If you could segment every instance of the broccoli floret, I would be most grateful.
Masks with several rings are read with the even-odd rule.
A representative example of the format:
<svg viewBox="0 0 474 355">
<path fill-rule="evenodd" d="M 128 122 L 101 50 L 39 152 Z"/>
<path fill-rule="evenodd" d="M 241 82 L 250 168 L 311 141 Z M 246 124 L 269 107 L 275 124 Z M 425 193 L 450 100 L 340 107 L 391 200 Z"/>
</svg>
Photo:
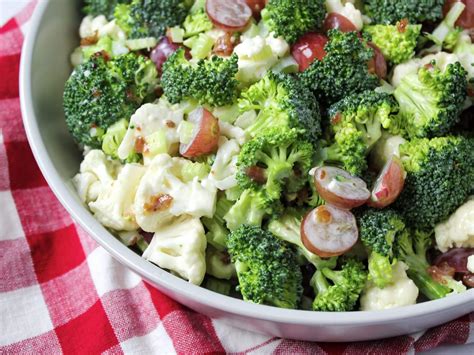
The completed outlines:
<svg viewBox="0 0 474 355">
<path fill-rule="evenodd" d="M 364 31 L 370 35 L 374 44 L 379 48 L 386 59 L 394 64 L 399 64 L 413 57 L 415 53 L 415 49 L 417 45 L 417 40 L 421 31 L 421 25 L 413 25 L 398 21 L 396 25 L 374 25 L 365 27 Z"/>
<path fill-rule="evenodd" d="M 374 50 L 368 46 L 367 41 L 358 37 L 358 32 L 349 32 L 345 33 L 338 30 L 331 30 L 328 32 L 329 40 L 324 49 L 326 53 L 325 57 L 321 60 L 315 60 L 304 72 L 299 74 L 302 81 L 306 86 L 314 91 L 317 97 L 326 103 L 331 104 L 349 95 L 367 90 L 375 89 L 378 85 L 379 81 L 375 73 L 370 72 L 368 66 L 368 61 L 372 59 L 374 55 Z"/>
<path fill-rule="evenodd" d="M 236 100 L 238 82 L 235 77 L 238 70 L 237 59 L 237 55 L 232 55 L 229 59 L 225 59 L 215 56 L 207 60 L 200 60 L 195 65 L 189 62 L 185 57 L 184 49 L 180 49 L 169 57 L 163 66 L 163 74 L 161 80 L 163 91 L 169 101 L 174 104 L 187 99 L 192 99 L 196 100 L 201 104 L 208 104 L 212 106 L 221 106 L 230 105 Z"/>
<path fill-rule="evenodd" d="M 224 217 L 230 209 L 232 207 L 233 203 L 224 197 L 220 197 L 216 204 L 216 210 L 213 218 L 202 218 L 202 222 L 208 231 L 206 235 L 208 243 L 215 247 L 216 249 L 221 250 L 226 249 L 226 243 L 227 235 L 230 233 L 226 226 L 226 222 L 224 221 Z"/>
<path fill-rule="evenodd" d="M 302 244 L 300 233 L 300 228 L 304 212 L 291 208 L 285 211 L 282 215 L 272 219 L 268 225 L 268 230 L 276 236 L 281 239 L 296 246 L 299 253 L 302 254 L 307 261 L 312 264 L 318 269 L 328 268 L 332 269 L 336 267 L 337 257 L 327 259 L 323 259 L 312 253 Z"/>
<path fill-rule="evenodd" d="M 300 302 L 302 291 L 302 274 L 297 262 L 296 253 L 289 245 L 276 237 L 271 233 L 254 226 L 244 225 L 229 235 L 227 243 L 231 260 L 235 263 L 239 282 L 239 289 L 243 296 L 244 300 L 260 304 L 266 304 L 283 308 L 297 308 Z"/>
<path fill-rule="evenodd" d="M 291 76 L 286 74 L 277 74 L 269 72 L 265 77 L 242 93 L 238 103 L 241 112 L 253 110 L 259 111 L 254 123 L 244 130 L 252 137 L 261 134 L 271 127 L 294 128 L 301 132 L 304 137 L 315 145 L 321 134 L 321 118 L 318 104 L 313 94 L 297 80 Z"/>
<path fill-rule="evenodd" d="M 331 124 L 330 128 L 334 135 L 334 141 L 329 147 L 323 148 L 320 154 L 320 159 L 326 162 L 336 163 L 354 175 L 360 175 L 367 169 L 367 164 L 366 157 L 375 144 L 382 136 L 382 128 L 386 128 L 390 126 L 393 116 L 398 110 L 398 106 L 395 100 L 391 95 L 384 93 L 372 91 L 366 91 L 359 94 L 354 94 L 347 97 L 330 107 L 329 114 Z"/>
<path fill-rule="evenodd" d="M 366 152 L 366 148 L 364 141 L 363 133 L 356 128 L 353 124 L 348 124 L 339 129 L 331 145 L 322 147 L 316 151 L 317 165 L 323 165 L 324 163 L 328 163 L 338 165 L 353 175 L 361 176 L 367 168 Z"/>
<path fill-rule="evenodd" d="M 394 133 L 402 133 L 410 138 L 419 137 L 431 137 L 445 135 L 458 121 L 467 93 L 467 73 L 459 62 L 448 64 L 445 70 L 442 70 L 434 63 L 422 67 L 416 72 L 405 75 L 396 89 L 394 95 L 400 105 L 400 113 L 397 120 L 393 121 L 394 125 L 389 129 Z"/>
<path fill-rule="evenodd" d="M 294 171 L 298 171 L 299 179 L 301 183 L 294 182 L 294 186 L 297 192 L 306 182 L 305 178 L 312 164 L 313 148 L 310 143 L 300 139 L 298 133 L 294 130 L 283 131 L 278 128 L 273 128 L 268 130 L 265 134 L 256 137 L 248 142 L 242 147 L 237 164 L 238 169 L 236 177 L 240 187 L 245 190 L 250 188 L 264 191 L 266 195 L 269 199 L 276 200 L 280 198 L 282 187 L 288 180 L 294 180 L 298 179 Z M 295 187 L 298 184 L 299 188 Z"/>
<path fill-rule="evenodd" d="M 324 0 L 270 0 L 262 11 L 261 15 L 264 22 L 270 31 L 274 33 L 275 37 L 282 37 L 290 43 L 294 43 L 302 35 L 321 26 L 326 14 Z"/>
<path fill-rule="evenodd" d="M 159 38 L 165 34 L 167 28 L 179 25 L 183 22 L 188 13 L 187 1 L 179 0 L 132 0 L 131 4 L 120 4 L 115 8 L 114 15 L 118 25 L 127 33 L 128 37 L 133 39 L 149 37 Z"/>
<path fill-rule="evenodd" d="M 115 8 L 118 4 L 128 4 L 133 0 L 85 0 L 85 5 L 83 8 L 83 12 L 88 15 L 94 16 L 103 15 L 109 20 L 113 19 L 114 12 Z"/>
<path fill-rule="evenodd" d="M 197 0 L 192 7 L 184 21 L 183 26 L 185 32 L 184 35 L 185 38 L 191 37 L 210 30 L 214 27 L 205 10 L 205 1 Z"/>
<path fill-rule="evenodd" d="M 99 53 L 86 62 L 76 67 L 65 85 L 63 100 L 67 126 L 75 139 L 80 143 L 95 148 L 100 148 L 104 134 L 109 127 L 122 119 L 129 120 L 133 113 L 144 101 L 147 96 L 153 92 L 157 84 L 157 73 L 154 63 L 148 59 L 131 53 L 109 60 Z"/>
<path fill-rule="evenodd" d="M 444 220 L 451 214 L 465 201 L 473 189 L 474 173 L 474 140 L 462 137 L 450 136 L 432 139 L 415 139 L 400 146 L 401 157 L 407 176 L 404 189 L 394 206 L 403 216 L 408 225 L 415 228 L 428 230 L 432 228 L 438 223 Z"/>
<path fill-rule="evenodd" d="M 365 247 L 369 249 L 370 253 L 368 263 L 369 279 L 373 281 L 377 287 L 383 288 L 393 281 L 392 265 L 395 261 L 393 248 L 395 240 L 401 234 L 405 232 L 405 224 L 399 214 L 393 210 L 389 209 L 378 210 L 372 209 L 366 209 L 358 215 L 359 232 L 361 240 Z"/>
<path fill-rule="evenodd" d="M 427 251 L 432 245 L 431 233 L 416 231 L 415 232 L 402 234 L 396 241 L 396 251 L 398 259 L 407 264 L 408 268 L 407 274 L 415 283 L 423 295 L 432 300 L 442 298 L 452 292 L 459 293 L 464 291 L 465 287 L 461 284 L 455 281 L 452 277 L 444 276 L 439 280 L 435 280 L 430 274 L 428 270 L 430 266 L 426 256 Z"/>
<path fill-rule="evenodd" d="M 428 21 L 435 21 L 440 20 L 443 16 L 442 10 L 445 0 L 379 0 L 365 0 L 365 10 L 368 16 L 377 24 L 394 24 L 402 19 L 406 19 L 411 23 L 418 23 Z"/>
<path fill-rule="evenodd" d="M 240 226 L 244 224 L 259 226 L 261 226 L 264 218 L 273 215 L 279 211 L 281 206 L 279 201 L 274 201 L 270 199 L 261 191 L 256 191 L 251 189 L 247 189 L 242 192 L 239 198 L 236 202 L 224 216 L 227 226 L 231 231 L 235 230 Z"/>
<path fill-rule="evenodd" d="M 127 131 L 128 127 L 128 120 L 122 119 L 109 127 L 106 132 L 103 138 L 102 144 L 102 148 L 103 152 L 112 157 L 112 158 L 118 159 L 117 152 L 118 148 L 123 140 Z"/>
<path fill-rule="evenodd" d="M 314 289 L 316 297 L 313 303 L 313 310 L 318 311 L 343 312 L 353 310 L 364 287 L 367 277 L 367 273 L 362 262 L 352 259 L 348 259 L 342 266 L 341 270 L 336 271 L 328 268 L 317 270 L 310 282 Z"/>
</svg>

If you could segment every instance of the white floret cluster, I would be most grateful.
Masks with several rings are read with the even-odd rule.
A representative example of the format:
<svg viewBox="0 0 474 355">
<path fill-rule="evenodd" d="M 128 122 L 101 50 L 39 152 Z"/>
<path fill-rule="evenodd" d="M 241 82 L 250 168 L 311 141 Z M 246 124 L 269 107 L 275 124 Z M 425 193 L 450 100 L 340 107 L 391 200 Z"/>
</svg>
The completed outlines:
<svg viewBox="0 0 474 355">
<path fill-rule="evenodd" d="M 196 164 L 177 155 L 180 140 L 178 127 L 192 108 L 181 105 L 171 105 L 163 98 L 156 102 L 141 106 L 130 119 L 129 126 L 121 143 L 118 148 L 118 156 L 123 162 L 134 152 L 137 140 L 142 140 L 143 164 L 133 163 L 121 163 L 106 156 L 102 150 L 95 149 L 87 150 L 79 172 L 73 180 L 80 198 L 89 208 L 100 223 L 111 230 L 129 245 L 135 243 L 140 230 L 154 234 L 152 241 L 143 253 L 143 257 L 163 268 L 168 269 L 192 283 L 201 284 L 206 272 L 206 236 L 200 217 L 213 218 L 218 190 L 224 191 L 236 186 L 237 158 L 241 147 L 247 139 L 242 128 L 223 121 L 219 121 L 220 135 L 218 149 L 212 164 L 205 176 L 195 176 L 187 172 Z M 215 251 L 207 256 L 208 272 L 222 278 L 228 278 L 235 273 L 234 265 L 223 265 Z"/>
</svg>

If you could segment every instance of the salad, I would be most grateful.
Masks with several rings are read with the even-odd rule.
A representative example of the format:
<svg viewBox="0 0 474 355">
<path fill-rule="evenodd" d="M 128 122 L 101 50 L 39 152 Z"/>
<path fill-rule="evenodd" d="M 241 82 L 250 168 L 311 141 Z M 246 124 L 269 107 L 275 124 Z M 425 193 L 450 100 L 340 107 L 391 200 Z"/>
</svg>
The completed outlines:
<svg viewBox="0 0 474 355">
<path fill-rule="evenodd" d="M 63 90 L 66 124 L 85 156 L 74 179 L 78 194 L 96 218 L 121 241 L 150 262 L 194 284 L 250 302 L 286 308 L 322 311 L 384 310 L 465 292 L 474 285 L 474 198 L 474 103 L 474 45 L 471 38 L 474 27 L 474 2 L 442 0 L 359 0 L 85 0 L 79 47 L 70 55 L 74 69 Z"/>
</svg>

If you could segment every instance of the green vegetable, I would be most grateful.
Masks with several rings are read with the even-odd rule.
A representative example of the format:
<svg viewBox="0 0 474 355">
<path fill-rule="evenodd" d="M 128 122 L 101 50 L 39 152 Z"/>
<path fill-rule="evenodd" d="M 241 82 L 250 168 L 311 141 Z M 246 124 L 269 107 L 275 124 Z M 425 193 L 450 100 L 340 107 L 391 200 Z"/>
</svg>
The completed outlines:
<svg viewBox="0 0 474 355">
<path fill-rule="evenodd" d="M 374 25 L 365 27 L 363 31 L 370 35 L 374 44 L 379 48 L 386 59 L 395 65 L 406 61 L 414 56 L 418 38 L 421 31 L 421 25 L 404 25 L 398 21 L 396 25 Z"/>
<path fill-rule="evenodd" d="M 462 30 L 463 29 L 454 25 L 463 12 L 465 8 L 465 4 L 461 2 L 455 2 L 451 7 L 449 11 L 446 15 L 442 22 L 436 27 L 432 34 L 428 34 L 427 37 L 438 45 L 452 50 L 456 43 Z"/>
<path fill-rule="evenodd" d="M 157 84 L 157 73 L 154 63 L 144 57 L 130 53 L 108 61 L 101 55 L 94 56 L 88 61 L 76 67 L 65 85 L 63 100 L 67 126 L 77 142 L 95 148 L 101 148 L 103 136 L 109 127 L 123 119 L 128 120 L 138 107 L 144 102 L 146 97 L 153 92 Z"/>
<path fill-rule="evenodd" d="M 317 269 L 328 268 L 332 269 L 336 267 L 337 257 L 323 259 L 311 252 L 302 244 L 300 233 L 300 228 L 304 212 L 291 208 L 289 208 L 282 214 L 271 220 L 268 226 L 268 230 L 276 236 L 284 241 L 292 244 L 296 246 L 299 253 L 301 253 L 308 262 L 314 265 Z"/>
<path fill-rule="evenodd" d="M 82 49 L 83 58 L 86 60 L 96 53 L 100 52 L 104 52 L 111 57 L 113 56 L 112 49 L 113 40 L 108 36 L 105 36 L 100 38 L 96 44 L 88 46 L 85 46 L 81 47 Z"/>
<path fill-rule="evenodd" d="M 207 60 L 201 60 L 196 64 L 191 64 L 185 57 L 184 49 L 180 49 L 169 57 L 163 66 L 163 74 L 161 79 L 161 83 L 164 93 L 169 101 L 174 104 L 187 99 L 195 99 L 201 104 L 207 104 L 213 106 L 223 106 L 232 104 L 236 100 L 238 82 L 235 78 L 238 68 L 236 55 L 231 56 L 230 59 L 225 59 L 215 56 Z"/>
<path fill-rule="evenodd" d="M 329 40 L 325 47 L 326 56 L 321 60 L 315 60 L 299 77 L 306 86 L 315 92 L 317 98 L 328 104 L 332 104 L 349 95 L 362 92 L 366 90 L 371 90 L 378 86 L 379 81 L 377 77 L 374 73 L 369 72 L 367 62 L 374 57 L 374 50 L 368 46 L 366 39 L 360 39 L 356 32 L 349 32 L 345 33 L 338 30 L 331 30 L 328 32 Z"/>
<path fill-rule="evenodd" d="M 318 155 L 320 161 L 334 163 L 339 165 L 353 175 L 362 175 L 367 168 L 367 162 L 366 157 L 375 144 L 382 136 L 382 129 L 390 126 L 394 114 L 398 111 L 398 107 L 397 103 L 391 95 L 385 93 L 372 91 L 366 91 L 359 94 L 354 94 L 346 97 L 329 108 L 329 115 L 331 122 L 331 129 L 334 135 L 334 140 L 330 142 L 330 145 L 321 149 Z"/>
<path fill-rule="evenodd" d="M 115 7 L 119 4 L 129 4 L 132 0 L 84 0 L 85 6 L 83 7 L 83 11 L 85 14 L 94 16 L 103 15 L 109 20 L 113 19 L 114 11 Z"/>
<path fill-rule="evenodd" d="M 190 13 L 185 19 L 183 24 L 184 32 L 185 30 L 184 37 L 186 38 L 191 37 L 210 30 L 213 28 L 213 23 L 211 22 L 204 9 L 203 8 Z"/>
<path fill-rule="evenodd" d="M 432 244 L 432 239 L 430 233 L 417 231 L 413 233 L 406 233 L 400 236 L 396 243 L 396 249 L 399 260 L 405 262 L 409 268 L 407 272 L 408 276 L 413 280 L 423 295 L 432 300 L 443 298 L 452 292 L 459 293 L 465 291 L 465 287 L 460 283 L 456 282 L 452 277 L 447 276 L 443 276 L 441 282 L 432 278 L 428 271 L 430 265 L 426 257 L 426 253 Z"/>
<path fill-rule="evenodd" d="M 216 206 L 216 211 L 213 218 L 202 218 L 202 224 L 206 227 L 207 231 L 206 235 L 208 243 L 218 250 L 223 250 L 226 248 L 226 244 L 227 236 L 230 232 L 227 228 L 226 223 L 224 217 L 230 209 L 232 207 L 233 203 L 224 197 L 220 197 L 217 201 Z"/>
<path fill-rule="evenodd" d="M 463 105 L 467 94 L 467 85 L 466 72 L 460 63 L 448 64 L 444 72 L 434 62 L 430 65 L 421 67 L 418 72 L 405 75 L 394 94 L 400 106 L 400 113 L 398 118 L 390 128 L 391 132 L 396 134 L 401 133 L 408 137 L 432 137 L 445 135 L 459 120 L 459 115 L 463 109 Z"/>
<path fill-rule="evenodd" d="M 365 209 L 358 217 L 360 238 L 365 247 L 370 251 L 368 268 L 369 270 L 369 280 L 372 280 L 377 287 L 383 288 L 392 282 L 393 278 L 392 265 L 396 262 L 393 249 L 396 238 L 405 232 L 405 224 L 400 216 L 394 210 L 388 209 L 379 210 L 369 209 Z"/>
<path fill-rule="evenodd" d="M 336 271 L 328 268 L 317 270 L 310 282 L 314 289 L 316 296 L 313 303 L 313 311 L 319 311 L 340 312 L 353 310 L 364 287 L 367 277 L 367 273 L 362 263 L 353 259 L 348 259 L 343 264 L 340 270 Z"/>
<path fill-rule="evenodd" d="M 408 225 L 413 228 L 429 230 L 452 214 L 467 198 L 473 190 L 474 172 L 474 140 L 462 137 L 449 136 L 440 138 L 426 139 L 415 139 L 400 146 L 401 157 L 407 176 L 404 189 L 399 198 L 395 201 L 394 206 L 403 216 Z"/>
<path fill-rule="evenodd" d="M 241 193 L 237 201 L 224 216 L 227 226 L 231 231 L 235 230 L 244 224 L 257 226 L 261 226 L 265 217 L 271 216 L 276 214 L 280 207 L 279 201 L 273 201 L 266 196 L 263 192 L 247 189 Z"/>
<path fill-rule="evenodd" d="M 297 185 L 292 192 L 296 192 L 305 184 L 307 174 L 312 165 L 313 147 L 309 142 L 299 139 L 297 132 L 293 130 L 286 131 L 276 128 L 271 128 L 266 133 L 255 138 L 248 142 L 242 147 L 237 164 L 238 167 L 237 178 L 239 185 L 242 189 L 246 189 L 250 188 L 264 191 L 268 198 L 275 200 L 279 199 L 284 185 L 290 181 L 293 185 Z M 260 169 L 263 181 L 256 180 L 248 171 L 254 169 Z M 297 170 L 299 177 L 294 175 Z"/>
<path fill-rule="evenodd" d="M 435 21 L 439 20 L 443 17 L 442 10 L 445 0 L 399 0 L 395 1 L 391 0 L 364 0 L 366 14 L 377 24 L 394 24 L 402 19 L 406 19 L 411 23 L 416 23 L 428 21 Z"/>
<path fill-rule="evenodd" d="M 242 93 L 238 103 L 242 113 L 254 110 L 258 111 L 257 119 L 244 130 L 251 136 L 255 137 L 265 132 L 270 127 L 274 128 L 289 129 L 293 128 L 301 132 L 303 137 L 315 144 L 321 135 L 321 118 L 318 104 L 311 92 L 304 87 L 300 82 L 289 75 L 283 74 L 277 74 L 269 72 L 264 78 L 250 87 Z"/>
<path fill-rule="evenodd" d="M 203 287 L 214 292 L 216 292 L 223 295 L 229 296 L 231 292 L 232 285 L 229 281 L 225 280 L 218 279 L 213 277 L 207 277 L 203 285 Z"/>
<path fill-rule="evenodd" d="M 270 32 L 274 32 L 275 37 L 283 37 L 287 42 L 294 43 L 302 35 L 310 31 L 320 28 L 325 17 L 326 13 L 324 4 L 324 0 L 270 0 L 262 11 L 261 14 L 263 20 Z"/>
<path fill-rule="evenodd" d="M 108 155 L 114 158 L 118 158 L 117 155 L 117 150 L 121 143 L 127 131 L 128 127 L 128 120 L 122 119 L 111 126 L 107 129 L 106 133 L 103 138 L 102 145 L 102 150 Z"/>
<path fill-rule="evenodd" d="M 241 227 L 229 235 L 227 243 L 232 260 L 235 263 L 239 282 L 239 288 L 244 300 L 260 304 L 266 304 L 284 308 L 297 308 L 300 302 L 302 291 L 302 275 L 296 259 L 296 254 L 290 246 L 276 237 L 271 233 L 254 226 L 242 225 Z"/>
<path fill-rule="evenodd" d="M 179 0 L 133 0 L 128 4 L 120 4 L 115 8 L 114 15 L 118 25 L 125 31 L 129 38 L 135 39 L 136 38 L 150 37 L 161 38 L 165 33 L 167 28 L 179 25 L 183 22 L 188 12 L 187 1 Z"/>
</svg>

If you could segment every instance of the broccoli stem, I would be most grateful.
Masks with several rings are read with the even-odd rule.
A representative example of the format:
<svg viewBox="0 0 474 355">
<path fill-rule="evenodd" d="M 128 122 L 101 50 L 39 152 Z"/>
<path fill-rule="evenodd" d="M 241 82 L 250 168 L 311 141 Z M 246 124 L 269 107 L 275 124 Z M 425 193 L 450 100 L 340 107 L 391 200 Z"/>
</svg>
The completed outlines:
<svg viewBox="0 0 474 355">
<path fill-rule="evenodd" d="M 432 41 L 433 40 L 436 44 L 441 46 L 449 35 L 450 35 L 451 31 L 455 30 L 455 23 L 461 15 L 465 8 L 465 4 L 459 1 L 454 3 L 442 22 L 438 26 L 429 37 Z"/>
<path fill-rule="evenodd" d="M 369 277 L 374 283 L 377 287 L 382 288 L 386 287 L 393 279 L 392 265 L 388 257 L 382 255 L 376 252 L 372 252 L 369 257 L 368 262 Z"/>
<path fill-rule="evenodd" d="M 325 276 L 321 270 L 317 270 L 314 274 L 310 281 L 310 285 L 313 287 L 315 295 L 326 292 L 329 289 L 330 285 Z"/>
</svg>

